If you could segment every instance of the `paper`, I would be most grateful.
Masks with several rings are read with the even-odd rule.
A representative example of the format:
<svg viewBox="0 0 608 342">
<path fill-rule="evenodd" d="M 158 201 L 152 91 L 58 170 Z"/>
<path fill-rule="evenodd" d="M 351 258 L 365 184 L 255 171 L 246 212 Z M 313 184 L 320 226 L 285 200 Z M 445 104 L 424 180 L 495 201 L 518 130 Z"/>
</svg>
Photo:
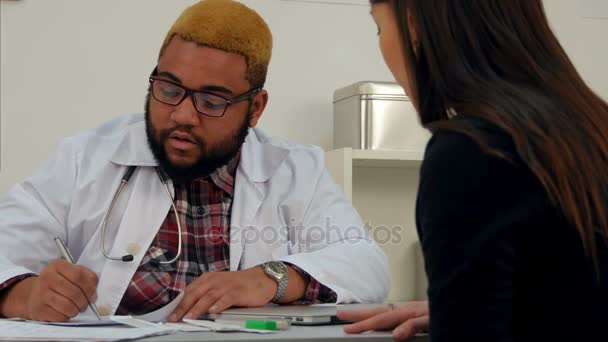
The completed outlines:
<svg viewBox="0 0 608 342">
<path fill-rule="evenodd" d="M 139 319 L 134 317 L 128 316 L 112 316 L 112 319 L 118 322 L 134 327 L 143 328 L 153 326 L 160 326 L 171 329 L 176 331 L 191 332 L 211 331 L 210 329 L 206 328 L 185 323 L 154 323 Z"/>
<path fill-rule="evenodd" d="M 210 331 L 219 332 L 246 332 L 264 334 L 275 333 L 275 331 L 266 330 L 248 329 L 235 324 L 231 324 L 221 323 L 211 321 L 203 320 L 198 320 L 184 319 L 183 321 L 190 324 L 210 329 Z"/>
<path fill-rule="evenodd" d="M 18 340 L 39 341 L 113 341 L 129 339 L 136 339 L 151 336 L 162 335 L 171 333 L 175 330 L 161 326 L 144 328 L 112 327 L 70 327 L 23 322 L 19 322 L 4 320 L 0 320 L 0 341 L 14 341 Z"/>
<path fill-rule="evenodd" d="M 169 316 L 179 304 L 183 298 L 185 292 L 181 292 L 173 301 L 158 310 L 139 316 L 131 317 L 133 316 L 104 316 L 101 321 L 94 316 L 80 316 L 67 322 L 50 322 L 28 321 L 26 322 L 60 326 L 103 326 L 125 324 L 132 325 L 121 321 L 119 317 L 127 317 L 150 322 L 166 322 Z M 118 317 L 118 319 L 114 318 Z"/>
<path fill-rule="evenodd" d="M 28 320 L 25 322 L 40 324 L 52 325 L 61 326 L 84 327 L 97 326 L 104 326 L 121 325 L 121 323 L 112 319 L 113 316 L 107 316 L 100 320 L 94 316 L 79 316 L 78 318 L 65 322 L 57 322 L 35 321 Z"/>
<path fill-rule="evenodd" d="M 150 322 L 130 316 L 109 316 L 110 319 L 118 324 L 122 324 L 127 325 L 133 327 L 139 328 L 156 327 L 160 325 L 157 323 Z"/>
<path fill-rule="evenodd" d="M 185 323 L 163 323 L 162 325 L 168 328 L 169 328 L 173 329 L 177 331 L 188 332 L 200 332 L 213 331 L 209 328 L 189 324 Z"/>
<path fill-rule="evenodd" d="M 135 316 L 135 318 L 145 320 L 151 322 L 166 322 L 169 316 L 179 304 L 183 298 L 184 292 L 182 291 L 173 301 L 161 308 L 155 311 L 139 316 Z"/>
</svg>

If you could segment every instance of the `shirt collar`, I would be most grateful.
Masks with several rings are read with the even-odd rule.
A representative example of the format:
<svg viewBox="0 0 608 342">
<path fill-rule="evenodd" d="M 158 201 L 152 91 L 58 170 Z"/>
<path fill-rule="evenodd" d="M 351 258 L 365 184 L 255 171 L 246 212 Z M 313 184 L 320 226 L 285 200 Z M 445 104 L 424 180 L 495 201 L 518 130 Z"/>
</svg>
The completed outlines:
<svg viewBox="0 0 608 342">
<path fill-rule="evenodd" d="M 215 185 L 223 190 L 231 197 L 233 197 L 236 172 L 238 166 L 240 161 L 241 151 L 240 153 L 240 149 L 237 153 L 228 163 L 209 174 L 208 178 L 212 180 Z M 207 177 L 202 178 L 206 179 Z"/>
</svg>

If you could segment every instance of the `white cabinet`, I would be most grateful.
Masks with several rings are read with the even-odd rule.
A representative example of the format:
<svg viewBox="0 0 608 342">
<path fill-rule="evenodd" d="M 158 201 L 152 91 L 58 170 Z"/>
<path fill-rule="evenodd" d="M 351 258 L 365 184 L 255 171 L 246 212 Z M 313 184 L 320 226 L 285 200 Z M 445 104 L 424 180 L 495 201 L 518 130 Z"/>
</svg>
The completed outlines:
<svg viewBox="0 0 608 342">
<path fill-rule="evenodd" d="M 420 166 L 424 152 L 366 150 L 357 150 L 349 148 L 343 148 L 326 152 L 326 162 L 328 170 L 336 182 L 341 186 L 347 198 L 351 200 L 370 229 L 374 238 L 389 257 L 391 276 L 391 290 L 388 301 L 405 301 L 426 298 L 426 278 L 415 225 L 415 206 Z"/>
</svg>

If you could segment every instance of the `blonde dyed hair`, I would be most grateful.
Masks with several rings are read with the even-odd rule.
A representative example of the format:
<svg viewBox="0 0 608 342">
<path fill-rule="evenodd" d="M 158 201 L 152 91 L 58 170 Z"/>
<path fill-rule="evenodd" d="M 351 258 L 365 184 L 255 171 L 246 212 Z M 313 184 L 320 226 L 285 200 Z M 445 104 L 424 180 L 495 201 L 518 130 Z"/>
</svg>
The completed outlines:
<svg viewBox="0 0 608 342">
<path fill-rule="evenodd" d="M 195 42 L 199 45 L 239 54 L 245 57 L 247 63 L 246 78 L 254 88 L 262 88 L 265 82 L 272 51 L 272 35 L 268 26 L 258 13 L 241 3 L 231 0 L 204 0 L 193 5 L 184 10 L 168 32 L 161 48 L 159 56 L 161 56 L 173 37 L 177 36 L 187 41 Z"/>
</svg>

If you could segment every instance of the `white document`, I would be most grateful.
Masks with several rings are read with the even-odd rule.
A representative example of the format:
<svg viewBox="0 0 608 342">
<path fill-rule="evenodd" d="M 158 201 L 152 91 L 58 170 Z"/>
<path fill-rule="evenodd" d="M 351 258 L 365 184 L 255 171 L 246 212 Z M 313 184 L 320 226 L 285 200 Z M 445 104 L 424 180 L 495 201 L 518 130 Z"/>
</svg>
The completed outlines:
<svg viewBox="0 0 608 342">
<path fill-rule="evenodd" d="M 110 319 L 118 324 L 122 324 L 137 328 L 141 328 L 154 327 L 160 326 L 160 324 L 147 321 L 129 316 L 108 316 Z"/>
<path fill-rule="evenodd" d="M 135 318 L 152 322 L 166 322 L 169 316 L 179 304 L 183 298 L 185 292 L 181 292 L 174 300 L 165 306 L 155 311 L 139 316 L 135 316 Z"/>
<path fill-rule="evenodd" d="M 131 317 L 133 316 L 106 316 L 102 317 L 102 320 L 98 320 L 96 316 L 79 316 L 66 322 L 50 322 L 28 321 L 26 322 L 62 326 L 99 326 L 118 325 L 122 324 L 133 325 L 125 322 L 120 318 L 122 317 L 136 319 L 151 322 L 166 322 L 168 317 L 180 303 L 184 296 L 184 292 L 182 292 L 171 302 L 158 310 L 139 316 Z"/>
<path fill-rule="evenodd" d="M 56 322 L 36 321 L 26 320 L 26 322 L 40 324 L 52 325 L 61 326 L 84 327 L 99 326 L 113 326 L 124 324 L 112 319 L 113 316 L 105 316 L 100 320 L 94 316 L 79 316 L 78 318 L 74 318 L 69 321 L 65 322 Z"/>
<path fill-rule="evenodd" d="M 189 324 L 185 323 L 162 323 L 162 326 L 173 329 L 177 331 L 188 332 L 202 332 L 213 331 L 209 328 Z"/>
<path fill-rule="evenodd" d="M 22 340 L 33 341 L 113 341 L 129 339 L 136 339 L 151 336 L 162 335 L 171 333 L 175 330 L 161 326 L 144 328 L 114 327 L 70 327 L 11 321 L 7 320 L 0 320 L 0 341 L 18 341 Z"/>
<path fill-rule="evenodd" d="M 160 326 L 171 329 L 176 331 L 191 332 L 211 331 L 211 329 L 206 328 L 185 323 L 154 323 L 136 318 L 129 316 L 111 316 L 114 321 L 127 325 L 134 327 L 141 328 L 149 327 Z"/>
</svg>

